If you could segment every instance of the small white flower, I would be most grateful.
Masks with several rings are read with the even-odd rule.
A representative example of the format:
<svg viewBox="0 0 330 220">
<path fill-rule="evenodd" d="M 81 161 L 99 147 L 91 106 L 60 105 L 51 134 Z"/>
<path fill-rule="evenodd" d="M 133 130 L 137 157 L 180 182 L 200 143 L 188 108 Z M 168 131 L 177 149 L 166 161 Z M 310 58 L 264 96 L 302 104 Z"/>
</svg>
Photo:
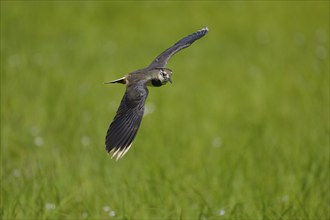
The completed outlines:
<svg viewBox="0 0 330 220">
<path fill-rule="evenodd" d="M 15 177 L 20 177 L 21 175 L 21 173 L 19 169 L 15 169 L 14 171 L 13 169 L 12 175 Z"/>
<path fill-rule="evenodd" d="M 318 58 L 322 60 L 326 59 L 327 57 L 327 49 L 323 46 L 319 46 L 315 48 L 315 53 Z"/>
<path fill-rule="evenodd" d="M 87 218 L 88 217 L 88 213 L 85 211 L 86 212 L 82 212 L 81 215 L 82 218 Z"/>
<path fill-rule="evenodd" d="M 46 203 L 45 205 L 45 209 L 50 210 L 52 210 L 56 208 L 56 205 L 53 203 Z"/>
<path fill-rule="evenodd" d="M 115 217 L 116 216 L 116 212 L 112 210 L 110 211 L 109 212 L 109 216 L 111 217 Z"/>
<path fill-rule="evenodd" d="M 221 209 L 222 210 L 218 210 L 217 214 L 221 216 L 225 215 L 225 210 Z"/>
<path fill-rule="evenodd" d="M 107 214 L 111 217 L 115 217 L 116 216 L 116 212 L 114 210 L 110 210 L 112 209 L 108 206 L 106 205 L 104 206 L 103 207 L 103 211 L 109 213 Z"/>
<path fill-rule="evenodd" d="M 108 212 L 110 211 L 110 207 L 108 206 L 104 206 L 103 209 L 103 211 Z"/>
<path fill-rule="evenodd" d="M 214 148 L 218 148 L 221 147 L 222 143 L 222 141 L 220 137 L 218 136 L 216 136 L 212 141 L 212 145 Z"/>
<path fill-rule="evenodd" d="M 34 140 L 34 144 L 39 147 L 43 146 L 44 142 L 43 138 L 40 136 L 36 136 Z"/>
<path fill-rule="evenodd" d="M 283 203 L 288 202 L 289 198 L 287 195 L 285 195 L 281 197 L 281 200 Z"/>
<path fill-rule="evenodd" d="M 87 146 L 90 145 L 90 138 L 87 136 L 82 136 L 81 139 L 81 143 L 83 146 Z"/>
</svg>

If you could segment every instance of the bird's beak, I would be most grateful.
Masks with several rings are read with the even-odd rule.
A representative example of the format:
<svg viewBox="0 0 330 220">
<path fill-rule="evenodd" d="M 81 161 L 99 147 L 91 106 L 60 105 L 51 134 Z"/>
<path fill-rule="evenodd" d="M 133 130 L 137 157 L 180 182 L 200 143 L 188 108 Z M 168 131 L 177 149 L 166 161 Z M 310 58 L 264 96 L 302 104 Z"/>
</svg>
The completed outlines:
<svg viewBox="0 0 330 220">
<path fill-rule="evenodd" d="M 168 78 L 168 80 L 172 85 L 172 81 L 171 78 Z"/>
</svg>

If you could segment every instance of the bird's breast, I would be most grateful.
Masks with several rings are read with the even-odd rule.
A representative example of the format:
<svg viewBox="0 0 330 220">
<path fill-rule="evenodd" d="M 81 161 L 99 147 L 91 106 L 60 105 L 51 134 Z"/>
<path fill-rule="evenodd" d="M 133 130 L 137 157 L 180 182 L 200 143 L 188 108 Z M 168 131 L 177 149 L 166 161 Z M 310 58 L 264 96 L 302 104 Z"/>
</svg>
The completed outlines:
<svg viewBox="0 0 330 220">
<path fill-rule="evenodd" d="M 151 81 L 151 85 L 155 87 L 159 87 L 162 86 L 162 83 L 160 79 L 152 79 Z"/>
</svg>

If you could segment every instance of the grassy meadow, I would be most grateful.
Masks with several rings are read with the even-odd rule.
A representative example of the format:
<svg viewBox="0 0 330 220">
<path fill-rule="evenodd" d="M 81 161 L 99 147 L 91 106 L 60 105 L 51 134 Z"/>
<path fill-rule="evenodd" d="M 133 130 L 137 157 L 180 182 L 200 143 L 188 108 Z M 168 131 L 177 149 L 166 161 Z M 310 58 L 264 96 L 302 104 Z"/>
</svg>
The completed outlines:
<svg viewBox="0 0 330 220">
<path fill-rule="evenodd" d="M 1 1 L 1 219 L 240 219 L 326 219 L 330 218 L 329 131 L 329 1 L 204 1 L 140 1 Z M 133 145 L 124 158 L 116 162 L 107 155 L 104 144 L 105 134 L 115 114 L 125 90 L 123 85 L 103 85 L 105 81 L 117 79 L 127 73 L 146 66 L 161 52 L 183 37 L 204 27 L 208 25 L 209 33 L 190 47 L 173 56 L 167 66 L 173 70 L 173 83 L 159 88 L 149 88 L 147 111 Z"/>
</svg>

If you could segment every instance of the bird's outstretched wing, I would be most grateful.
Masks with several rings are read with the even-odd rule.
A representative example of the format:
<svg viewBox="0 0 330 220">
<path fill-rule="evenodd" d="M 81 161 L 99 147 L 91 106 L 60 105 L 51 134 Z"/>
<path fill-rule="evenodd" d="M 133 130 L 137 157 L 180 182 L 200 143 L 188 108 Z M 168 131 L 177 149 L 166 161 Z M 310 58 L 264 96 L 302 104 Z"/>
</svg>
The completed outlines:
<svg viewBox="0 0 330 220">
<path fill-rule="evenodd" d="M 121 101 L 121 103 L 113 120 L 108 129 L 105 142 L 107 152 L 112 154 L 112 158 L 116 156 L 116 160 L 124 156 L 131 146 L 139 128 L 144 112 L 144 106 L 148 93 L 146 85 L 133 85 L 127 84 L 126 91 Z"/>
<path fill-rule="evenodd" d="M 163 52 L 153 60 L 153 62 L 147 67 L 148 69 L 159 68 L 165 68 L 168 61 L 174 54 L 183 49 L 190 46 L 193 42 L 199 39 L 208 33 L 208 28 L 206 27 L 194 33 L 183 38 L 172 46 Z"/>
</svg>

